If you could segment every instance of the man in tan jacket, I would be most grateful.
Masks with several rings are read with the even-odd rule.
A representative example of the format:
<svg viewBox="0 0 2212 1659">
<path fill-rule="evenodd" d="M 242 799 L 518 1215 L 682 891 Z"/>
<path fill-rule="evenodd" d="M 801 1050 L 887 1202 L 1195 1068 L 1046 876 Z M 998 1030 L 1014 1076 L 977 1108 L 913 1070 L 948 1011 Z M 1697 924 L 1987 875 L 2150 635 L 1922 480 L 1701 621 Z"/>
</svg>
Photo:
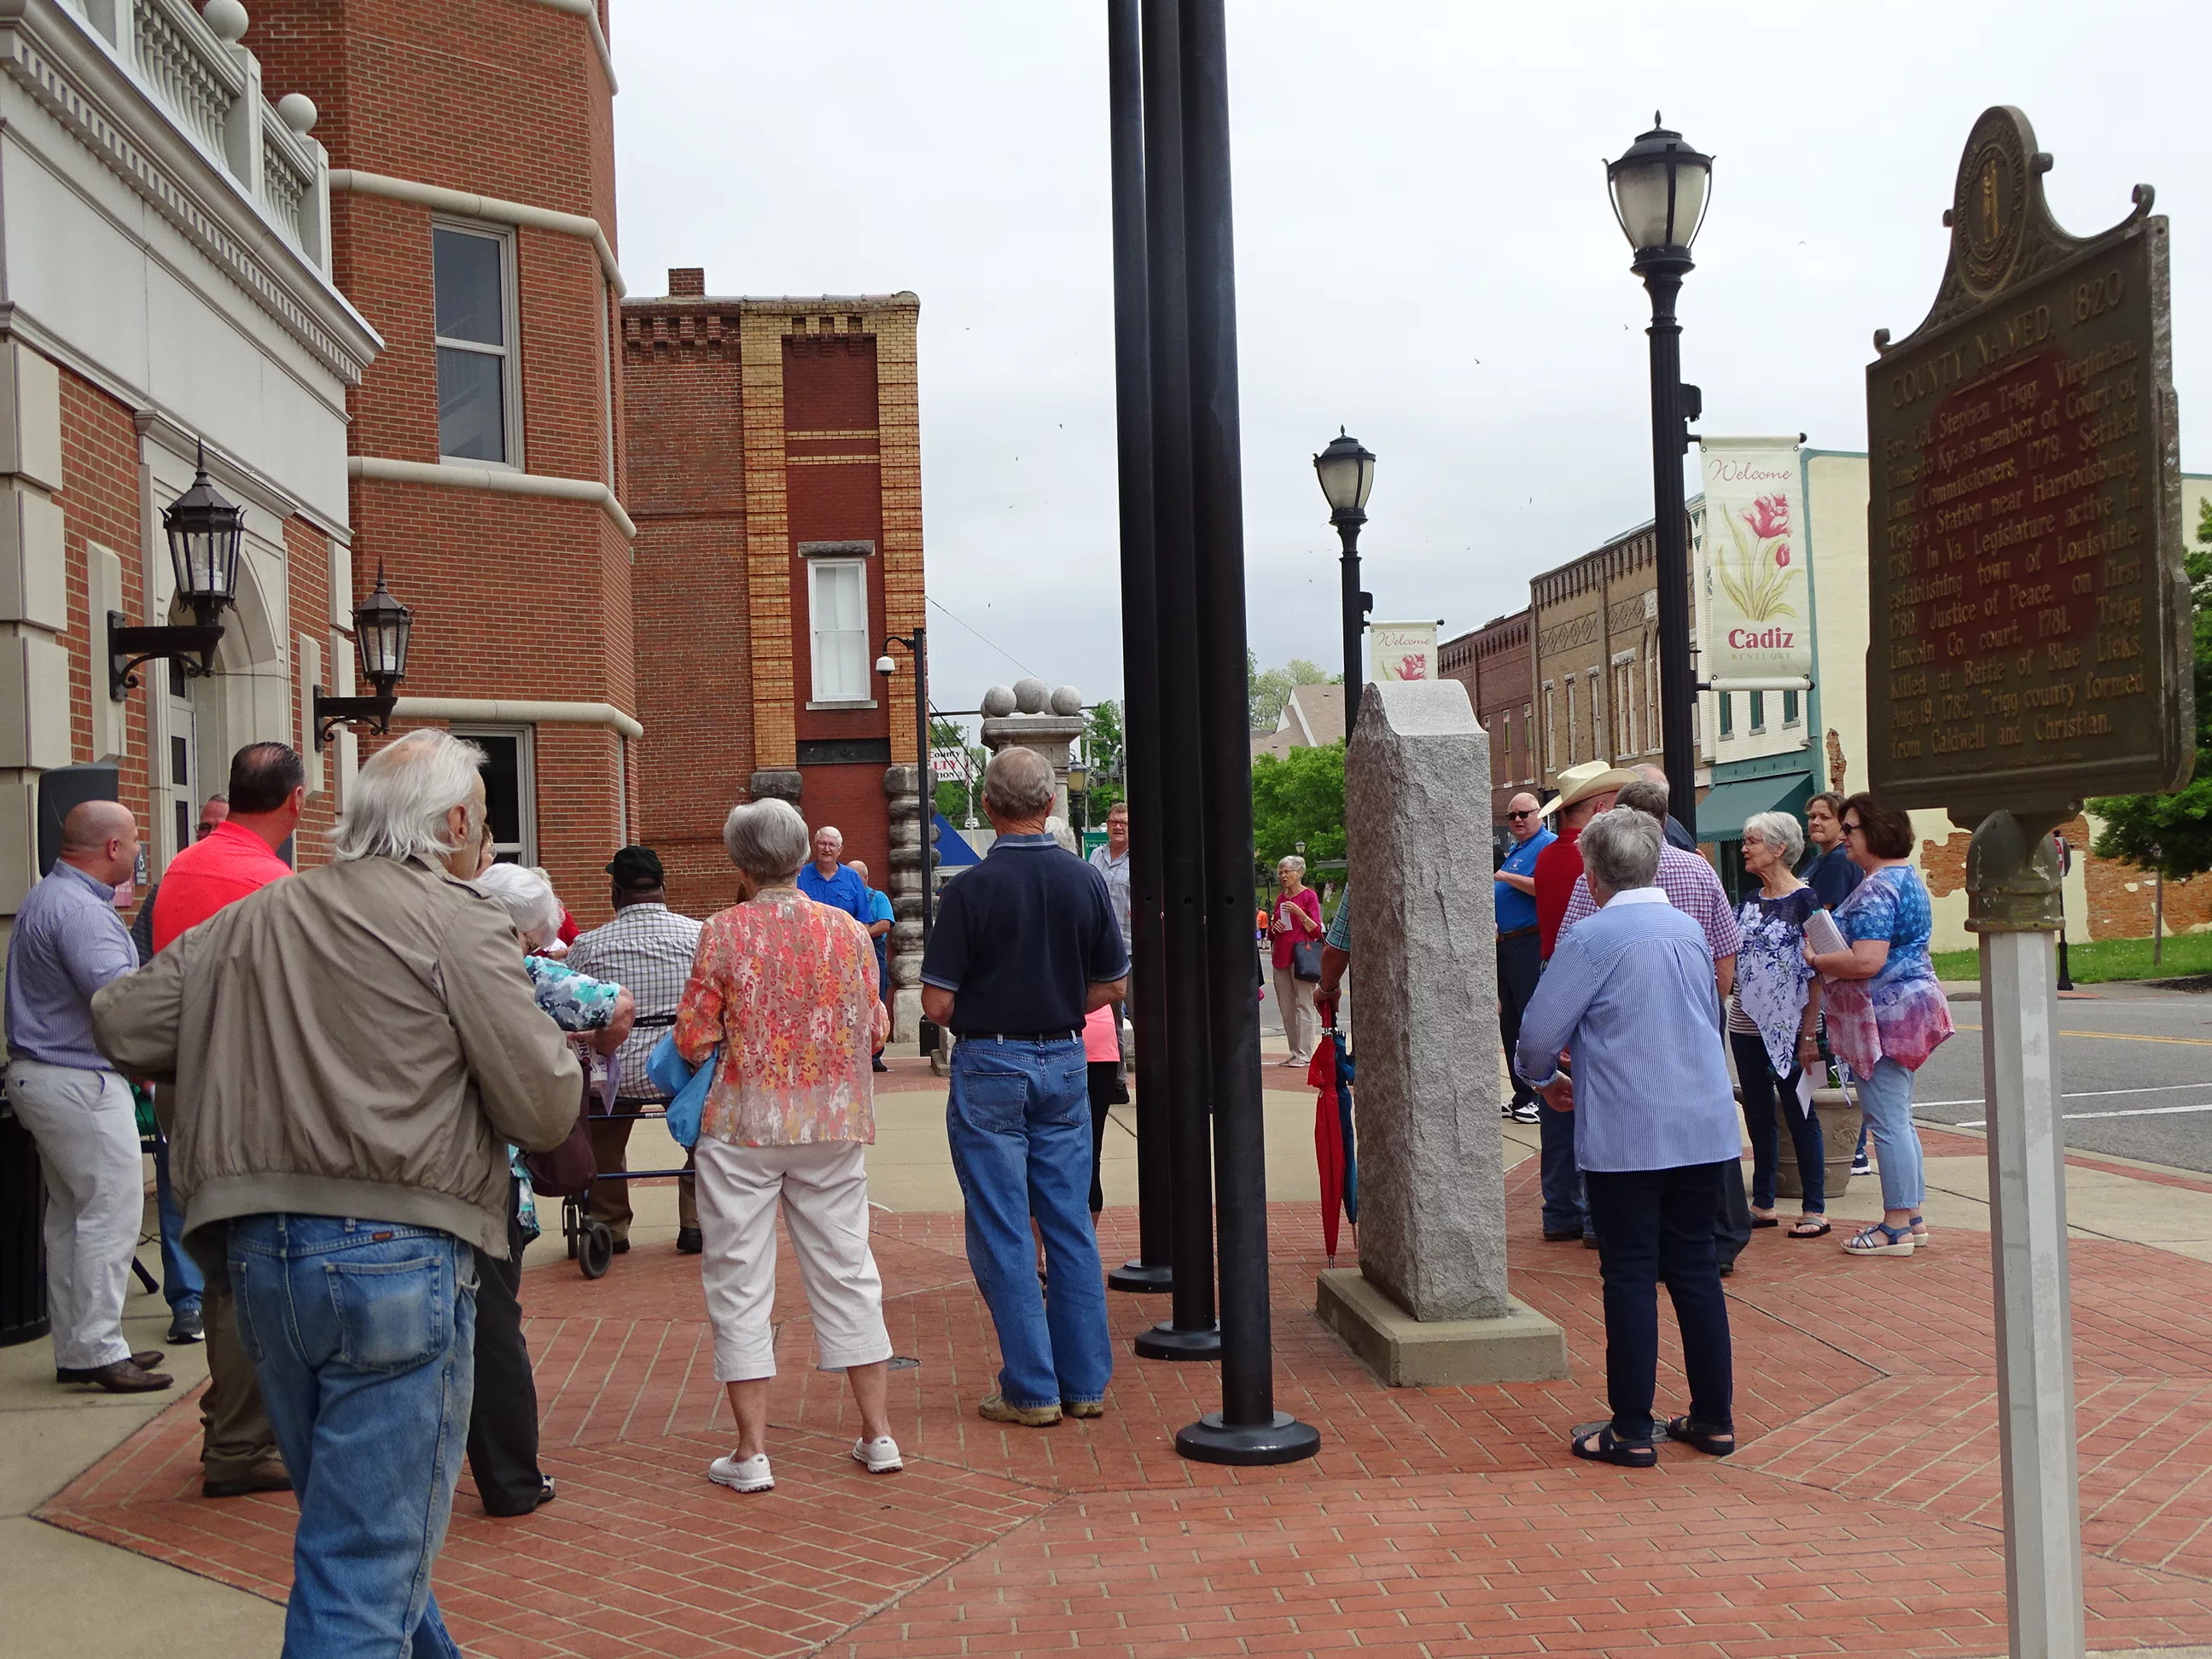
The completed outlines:
<svg viewBox="0 0 2212 1659">
<path fill-rule="evenodd" d="M 475 1249 L 506 1256 L 508 1141 L 535 1151 L 556 1146 L 576 1122 L 582 1078 L 570 1048 L 535 1003 L 506 912 L 464 878 L 476 872 L 484 820 L 482 751 L 440 731 L 418 731 L 387 745 L 360 770 L 335 836 L 335 861 L 252 893 L 184 934 L 145 967 L 103 988 L 92 1008 L 96 1042 L 119 1072 L 174 1083 L 172 1177 L 195 1246 L 217 1234 L 237 1297 L 238 1327 L 300 1496 L 286 1651 L 456 1653 L 429 1590 L 429 1568 L 446 1532 L 472 1399 Z"/>
</svg>

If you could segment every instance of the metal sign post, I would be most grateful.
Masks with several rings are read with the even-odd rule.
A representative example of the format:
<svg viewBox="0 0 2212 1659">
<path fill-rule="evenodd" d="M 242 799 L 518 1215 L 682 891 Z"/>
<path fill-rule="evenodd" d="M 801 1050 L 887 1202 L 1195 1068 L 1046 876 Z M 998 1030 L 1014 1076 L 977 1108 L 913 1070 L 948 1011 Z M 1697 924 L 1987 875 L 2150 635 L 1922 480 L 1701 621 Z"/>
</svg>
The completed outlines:
<svg viewBox="0 0 2212 1659">
<path fill-rule="evenodd" d="M 1929 318 L 1897 345 L 1881 331 L 1868 373 L 1870 596 L 1876 628 L 1869 654 L 1870 771 L 1874 792 L 1892 807 L 1942 806 L 1972 834 L 1966 866 L 1971 930 L 1979 935 L 2000 1433 L 2011 1654 L 2017 1659 L 2079 1659 L 2086 1645 L 2054 971 L 2063 866 L 2051 834 L 2091 794 L 2178 789 L 2193 764 L 2188 590 L 2182 565 L 2164 219 L 2149 215 L 2151 190 L 2137 185 L 2134 214 L 2103 236 L 2078 240 L 2056 225 L 2040 183 L 2051 164 L 2019 110 L 1989 109 L 1969 135 L 1950 211 L 1951 258 Z"/>
</svg>

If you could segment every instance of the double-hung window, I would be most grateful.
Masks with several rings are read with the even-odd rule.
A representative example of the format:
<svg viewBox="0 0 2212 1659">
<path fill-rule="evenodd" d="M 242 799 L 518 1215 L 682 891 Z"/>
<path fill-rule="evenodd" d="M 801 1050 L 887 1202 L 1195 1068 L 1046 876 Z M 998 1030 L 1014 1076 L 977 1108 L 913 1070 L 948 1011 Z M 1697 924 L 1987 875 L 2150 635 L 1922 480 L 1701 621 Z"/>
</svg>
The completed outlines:
<svg viewBox="0 0 2212 1659">
<path fill-rule="evenodd" d="M 513 240 L 498 230 L 471 228 L 441 223 L 433 226 L 434 316 L 441 455 L 451 459 L 519 467 L 521 464 L 516 356 Z"/>
<path fill-rule="evenodd" d="M 866 562 L 858 558 L 811 558 L 808 562 L 812 701 L 817 704 L 864 703 L 871 700 L 868 604 Z"/>
</svg>

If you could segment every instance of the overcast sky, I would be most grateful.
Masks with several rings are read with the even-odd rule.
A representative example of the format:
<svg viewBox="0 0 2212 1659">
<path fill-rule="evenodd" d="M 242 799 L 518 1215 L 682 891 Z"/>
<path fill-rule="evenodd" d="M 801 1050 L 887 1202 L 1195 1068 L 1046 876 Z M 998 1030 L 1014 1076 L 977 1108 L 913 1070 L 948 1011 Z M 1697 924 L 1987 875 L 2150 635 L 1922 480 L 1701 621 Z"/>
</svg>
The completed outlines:
<svg viewBox="0 0 2212 1659">
<path fill-rule="evenodd" d="M 2045 182 L 2059 222 L 2084 235 L 2123 219 L 2140 179 L 2171 217 L 2175 361 L 2185 466 L 2212 467 L 2212 179 L 2203 92 L 2212 69 L 2212 9 L 2194 0 L 1672 6 L 1587 0 L 1529 8 L 1438 0 L 1230 0 L 1250 639 L 1265 666 L 1299 655 L 1338 666 L 1337 551 L 1310 458 L 1343 423 L 1381 458 L 1363 550 L 1378 620 L 1443 618 L 1449 635 L 1526 605 L 1528 578 L 1650 516 L 1645 298 L 1607 203 L 1601 167 L 1664 109 L 1668 123 L 1716 156 L 1713 200 L 1683 300 L 1685 378 L 1702 385 L 1710 434 L 1807 433 L 1813 447 L 1863 448 L 1863 369 L 1877 326 L 1902 337 L 1925 315 L 1948 247 L 1940 221 L 1968 127 L 1990 103 L 2021 105 L 2058 164 Z M 621 260 L 635 294 L 661 294 L 666 266 L 704 264 L 710 293 L 763 295 L 912 289 L 921 296 L 921 416 L 933 703 L 972 709 L 985 686 L 1030 671 L 1098 698 L 1120 691 L 1104 34 L 1100 0 L 615 0 Z"/>
</svg>

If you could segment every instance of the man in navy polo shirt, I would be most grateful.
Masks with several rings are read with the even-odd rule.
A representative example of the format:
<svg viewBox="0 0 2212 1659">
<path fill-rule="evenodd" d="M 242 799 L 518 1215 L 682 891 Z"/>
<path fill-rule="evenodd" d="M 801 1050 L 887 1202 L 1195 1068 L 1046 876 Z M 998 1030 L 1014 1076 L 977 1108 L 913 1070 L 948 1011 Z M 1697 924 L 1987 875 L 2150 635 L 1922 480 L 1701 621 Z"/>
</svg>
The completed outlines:
<svg viewBox="0 0 2212 1659">
<path fill-rule="evenodd" d="M 955 1033 L 946 1124 L 956 1170 L 964 1196 L 968 1256 L 993 1318 L 1003 1355 L 999 1389 L 978 1407 L 985 1419 L 1043 1428 L 1067 1416 L 1097 1418 L 1112 1367 L 1101 1266 L 1088 1203 L 1093 1153 L 1082 1027 L 1087 1012 L 1121 997 L 1128 962 L 1105 884 L 1097 871 L 1060 848 L 1044 826 L 1055 797 L 1053 769 L 1036 751 L 1011 746 L 996 755 L 984 775 L 983 806 L 998 836 L 986 860 L 945 888 L 921 970 L 923 1016 Z M 1036 1275 L 1030 1223 L 1033 1216 L 1043 1240 L 1050 1289 L 1047 1296 Z"/>
</svg>

